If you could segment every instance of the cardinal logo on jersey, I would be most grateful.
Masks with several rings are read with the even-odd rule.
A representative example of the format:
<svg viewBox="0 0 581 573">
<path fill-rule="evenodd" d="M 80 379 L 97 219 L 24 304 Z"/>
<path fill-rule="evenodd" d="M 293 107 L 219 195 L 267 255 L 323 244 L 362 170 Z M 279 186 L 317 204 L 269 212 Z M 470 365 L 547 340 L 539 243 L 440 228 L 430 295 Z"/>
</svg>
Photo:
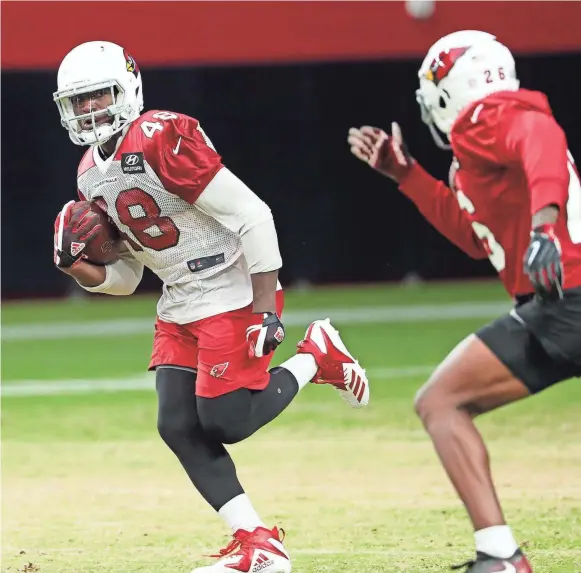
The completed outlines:
<svg viewBox="0 0 581 573">
<path fill-rule="evenodd" d="M 431 81 L 436 85 L 449 74 L 454 65 L 459 58 L 466 53 L 469 48 L 466 47 L 462 48 L 453 48 L 443 51 L 433 60 L 427 73 L 426 74 L 426 78 Z"/>
<path fill-rule="evenodd" d="M 124 55 L 126 62 L 126 67 L 127 71 L 132 73 L 137 77 L 139 73 L 139 69 L 133 57 L 125 50 L 124 51 Z"/>
<path fill-rule="evenodd" d="M 212 367 L 210 371 L 210 375 L 216 378 L 223 376 L 229 365 L 229 362 L 224 362 L 226 363 L 219 364 Z"/>
</svg>

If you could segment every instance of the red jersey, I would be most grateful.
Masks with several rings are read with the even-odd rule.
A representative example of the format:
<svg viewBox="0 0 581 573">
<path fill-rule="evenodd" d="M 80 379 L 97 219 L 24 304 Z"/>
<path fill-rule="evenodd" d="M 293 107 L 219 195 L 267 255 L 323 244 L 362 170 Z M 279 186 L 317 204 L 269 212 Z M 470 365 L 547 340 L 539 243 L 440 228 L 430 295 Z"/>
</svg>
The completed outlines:
<svg viewBox="0 0 581 573">
<path fill-rule="evenodd" d="M 493 94 L 471 105 L 458 118 L 453 126 L 450 138 L 453 151 L 459 166 L 456 174 L 454 191 L 431 176 L 416 164 L 400 183 L 400 189 L 411 198 L 425 217 L 445 236 L 473 258 L 489 258 L 511 296 L 530 294 L 534 290 L 523 268 L 523 258 L 530 242 L 532 216 L 545 206 L 556 205 L 560 212 L 555 231 L 561 245 L 565 288 L 581 287 L 581 183 L 563 131 L 554 118 L 545 94 L 526 90 Z"/>
</svg>

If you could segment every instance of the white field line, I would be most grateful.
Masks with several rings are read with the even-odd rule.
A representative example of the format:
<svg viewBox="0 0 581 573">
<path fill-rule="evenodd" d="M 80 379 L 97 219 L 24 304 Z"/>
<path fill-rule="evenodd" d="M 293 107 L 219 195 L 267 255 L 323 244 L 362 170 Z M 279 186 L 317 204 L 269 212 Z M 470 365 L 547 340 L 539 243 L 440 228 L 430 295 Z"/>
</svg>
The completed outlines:
<svg viewBox="0 0 581 573">
<path fill-rule="evenodd" d="M 51 395 L 78 394 L 129 391 L 135 390 L 152 391 L 155 387 L 155 376 L 152 372 L 139 376 L 115 379 L 85 379 L 52 381 L 42 380 L 28 380 L 3 382 L 1 389 L 2 397 L 43 396 Z M 371 380 L 385 380 L 407 378 L 430 375 L 435 366 L 411 366 L 395 368 L 374 368 L 367 371 Z"/>
<path fill-rule="evenodd" d="M 403 549 L 383 550 L 354 550 L 356 551 L 325 549 L 293 549 L 290 554 L 309 555 L 314 555 L 377 556 L 404 556 L 408 555 L 415 556 L 430 556 L 437 557 L 439 554 L 443 556 L 452 554 L 452 551 L 448 552 L 435 549 L 431 550 L 407 550 Z M 562 556 L 581 556 L 581 550 L 569 549 L 541 550 L 543 549 L 535 550 L 533 549 L 529 550 L 525 548 L 524 550 L 529 557 L 537 555 L 554 555 L 555 557 Z M 575 573 L 581 573 L 581 568 L 580 571 Z"/>
<path fill-rule="evenodd" d="M 462 319 L 485 319 L 497 316 L 510 310 L 510 302 L 496 301 L 494 302 L 475 302 L 420 305 L 359 307 L 355 308 L 327 308 L 284 312 L 283 321 L 287 326 L 306 326 L 315 319 L 330 317 L 335 325 L 339 327 L 343 325 L 363 323 L 403 323 L 447 321 Z M 7 325 L 2 328 L 1 335 L 2 341 L 56 339 L 65 339 L 83 337 L 102 337 L 112 335 L 144 334 L 153 333 L 154 315 L 150 318 L 123 319 L 77 322 L 54 322 Z"/>
<path fill-rule="evenodd" d="M 288 548 L 291 556 L 295 555 L 316 556 L 331 556 L 335 555 L 346 556 L 379 556 L 394 557 L 417 556 L 430 556 L 435 558 L 439 556 L 447 558 L 455 552 L 448 550 L 439 550 L 435 548 L 431 550 L 381 549 L 375 550 L 308 549 L 293 548 Z M 553 556 L 557 557 L 564 556 L 581 556 L 581 550 L 571 549 L 529 549 L 523 548 L 529 557 L 540 556 Z M 39 547 L 35 548 L 35 553 L 60 554 L 81 554 L 86 551 L 86 547 L 57 547 L 53 548 L 45 547 Z M 158 553 L 160 549 L 165 549 L 167 546 L 159 545 L 140 546 L 139 551 L 143 553 L 152 552 Z M 211 552 L 213 546 L 210 546 L 206 549 L 199 550 Z M 581 569 L 570 572 L 573 573 L 581 573 Z M 470 549 L 467 547 L 467 556 L 469 556 Z M 195 557 L 193 561 L 199 561 L 199 557 Z M 409 569 L 404 572 L 409 573 Z"/>
</svg>

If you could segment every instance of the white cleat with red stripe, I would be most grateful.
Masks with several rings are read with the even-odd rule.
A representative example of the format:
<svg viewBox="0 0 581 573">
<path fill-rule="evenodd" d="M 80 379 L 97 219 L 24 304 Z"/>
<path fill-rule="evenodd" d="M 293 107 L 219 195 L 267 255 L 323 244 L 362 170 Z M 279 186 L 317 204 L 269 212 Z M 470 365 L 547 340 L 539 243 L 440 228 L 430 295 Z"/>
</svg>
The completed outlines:
<svg viewBox="0 0 581 573">
<path fill-rule="evenodd" d="M 368 379 L 364 370 L 349 352 L 341 339 L 337 330 L 330 323 L 328 318 L 324 320 L 316 320 L 307 329 L 305 339 L 298 344 L 298 353 L 312 354 L 318 367 L 318 371 L 311 382 L 319 384 L 330 384 L 338 390 L 342 397 L 351 407 L 358 408 L 368 405 L 370 392 Z"/>
</svg>

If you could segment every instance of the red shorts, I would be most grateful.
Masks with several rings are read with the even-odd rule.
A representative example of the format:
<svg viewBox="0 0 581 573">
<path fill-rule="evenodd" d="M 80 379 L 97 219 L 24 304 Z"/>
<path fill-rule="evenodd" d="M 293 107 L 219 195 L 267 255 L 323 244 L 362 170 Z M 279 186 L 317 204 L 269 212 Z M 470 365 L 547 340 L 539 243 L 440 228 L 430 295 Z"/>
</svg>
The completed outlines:
<svg viewBox="0 0 581 573">
<path fill-rule="evenodd" d="M 261 390 L 265 388 L 269 381 L 268 368 L 274 353 L 261 358 L 249 358 L 249 348 L 246 336 L 246 328 L 262 323 L 262 317 L 252 313 L 252 304 L 244 308 L 220 314 L 182 325 L 163 321 L 158 318 L 156 322 L 152 356 L 149 367 L 150 371 L 161 365 L 179 366 L 198 370 L 196 386 L 196 396 L 211 398 L 242 388 Z M 284 305 L 283 290 L 278 290 L 276 296 L 277 314 L 281 317 Z"/>
</svg>

